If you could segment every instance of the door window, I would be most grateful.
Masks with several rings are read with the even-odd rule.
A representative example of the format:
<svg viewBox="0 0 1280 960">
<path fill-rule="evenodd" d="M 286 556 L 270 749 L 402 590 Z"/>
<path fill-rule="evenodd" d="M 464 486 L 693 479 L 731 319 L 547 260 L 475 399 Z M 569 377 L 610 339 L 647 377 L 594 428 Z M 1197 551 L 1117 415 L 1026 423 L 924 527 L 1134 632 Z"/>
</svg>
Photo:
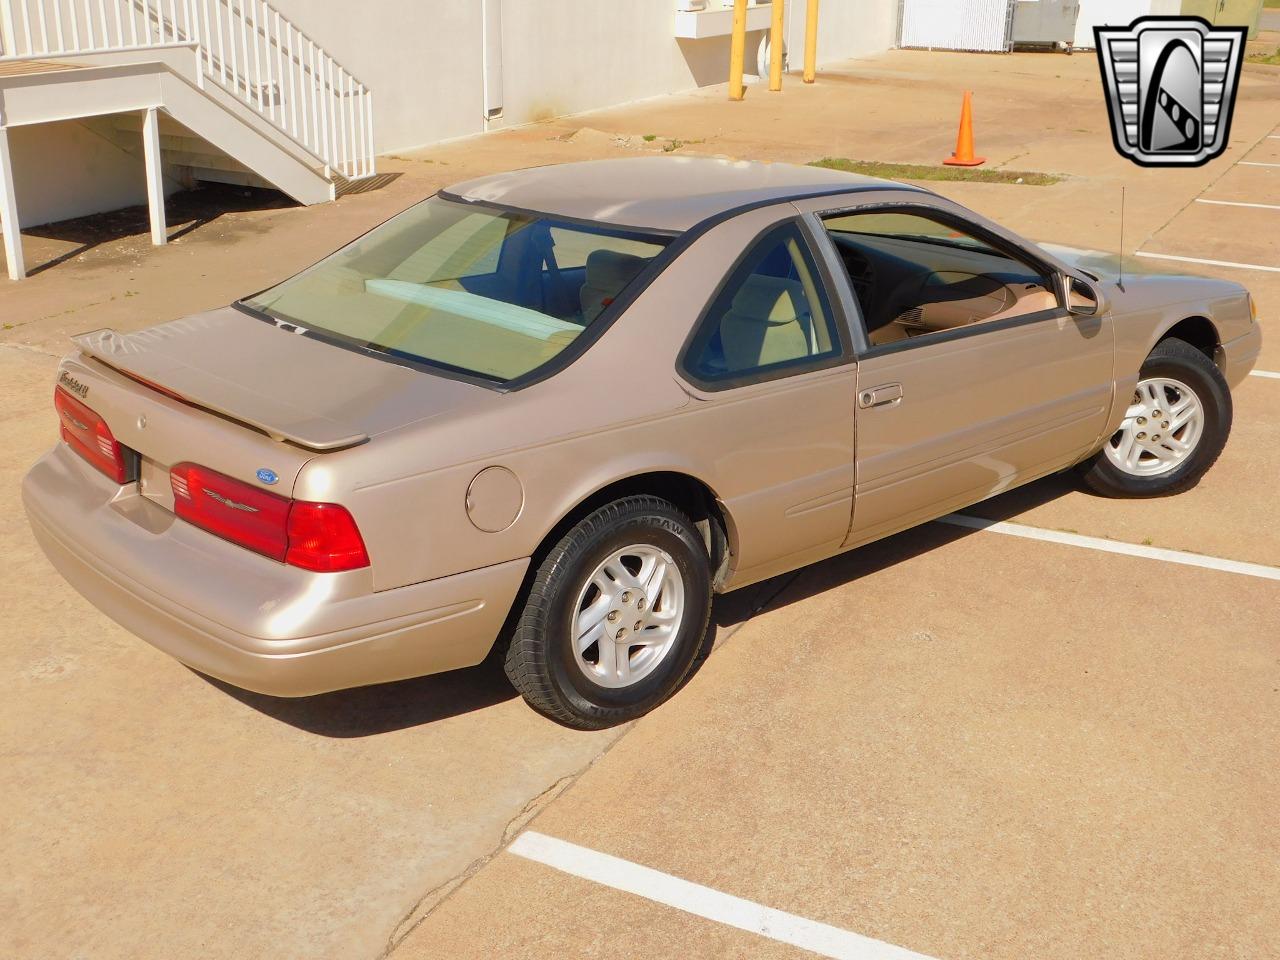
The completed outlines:
<svg viewBox="0 0 1280 960">
<path fill-rule="evenodd" d="M 1058 309 L 1060 303 L 1051 277 L 1010 253 L 946 222 L 913 212 L 872 212 L 831 216 L 823 221 L 845 266 L 860 305 L 871 347 L 936 340 L 947 333 L 999 321 L 1031 316 Z"/>
<path fill-rule="evenodd" d="M 716 382 L 767 379 L 841 356 L 841 346 L 817 270 L 804 239 L 794 222 L 775 229 L 759 240 L 730 277 L 705 314 L 686 355 L 685 369 L 697 380 Z"/>
</svg>

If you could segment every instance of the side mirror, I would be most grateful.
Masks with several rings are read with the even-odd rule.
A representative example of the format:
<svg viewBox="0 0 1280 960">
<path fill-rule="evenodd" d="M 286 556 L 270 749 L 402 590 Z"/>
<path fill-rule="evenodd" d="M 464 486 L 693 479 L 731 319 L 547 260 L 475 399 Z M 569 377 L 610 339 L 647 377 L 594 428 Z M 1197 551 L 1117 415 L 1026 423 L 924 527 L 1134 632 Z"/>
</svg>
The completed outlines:
<svg viewBox="0 0 1280 960">
<path fill-rule="evenodd" d="M 1104 312 L 1104 301 L 1102 295 L 1093 287 L 1082 279 L 1070 276 L 1064 276 L 1065 284 L 1066 302 L 1069 313 L 1081 316 L 1096 316 Z"/>
</svg>

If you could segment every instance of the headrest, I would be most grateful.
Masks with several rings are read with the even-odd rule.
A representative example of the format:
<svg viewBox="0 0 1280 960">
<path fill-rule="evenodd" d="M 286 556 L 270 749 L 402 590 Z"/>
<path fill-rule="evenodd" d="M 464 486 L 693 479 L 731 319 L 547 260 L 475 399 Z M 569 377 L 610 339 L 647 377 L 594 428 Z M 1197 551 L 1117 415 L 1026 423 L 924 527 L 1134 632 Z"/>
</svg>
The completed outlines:
<svg viewBox="0 0 1280 960">
<path fill-rule="evenodd" d="M 638 256 L 605 249 L 598 249 L 589 254 L 586 263 L 586 282 L 590 287 L 619 291 L 643 270 L 648 261 L 644 258 Z"/>
<path fill-rule="evenodd" d="M 798 281 L 751 274 L 745 281 L 732 302 L 732 312 L 744 318 L 763 323 L 778 325 L 797 322 L 802 313 L 808 313 L 803 307 L 805 300 L 802 286 Z"/>
</svg>

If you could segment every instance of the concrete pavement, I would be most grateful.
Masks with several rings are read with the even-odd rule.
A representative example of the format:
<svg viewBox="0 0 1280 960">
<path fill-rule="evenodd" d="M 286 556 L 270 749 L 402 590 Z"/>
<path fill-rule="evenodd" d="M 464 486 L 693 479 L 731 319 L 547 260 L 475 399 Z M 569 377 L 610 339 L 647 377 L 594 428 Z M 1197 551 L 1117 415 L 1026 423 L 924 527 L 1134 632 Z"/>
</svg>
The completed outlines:
<svg viewBox="0 0 1280 960">
<path fill-rule="evenodd" d="M 530 825 L 532 829 L 781 910 L 939 958 L 1280 956 L 1280 853 L 1270 802 L 1280 784 L 1272 749 L 1280 728 L 1275 639 L 1280 633 L 1280 584 L 933 526 L 806 570 L 765 614 L 733 638 L 678 697 L 636 728 Z M 428 917 L 393 955 L 399 960 L 433 957 L 801 956 L 760 936 L 747 945 L 724 926 L 503 854 Z"/>
</svg>

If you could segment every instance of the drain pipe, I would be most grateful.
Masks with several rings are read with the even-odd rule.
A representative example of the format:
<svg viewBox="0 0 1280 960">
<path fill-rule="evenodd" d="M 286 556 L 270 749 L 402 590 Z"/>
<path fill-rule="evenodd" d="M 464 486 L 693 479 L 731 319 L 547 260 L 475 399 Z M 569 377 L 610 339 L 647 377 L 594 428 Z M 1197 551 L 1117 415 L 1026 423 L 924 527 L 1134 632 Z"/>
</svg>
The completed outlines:
<svg viewBox="0 0 1280 960">
<path fill-rule="evenodd" d="M 485 130 L 502 119 L 503 109 L 503 91 L 501 15 L 502 9 L 501 0 L 482 0 L 482 61 L 483 83 L 483 122 Z"/>
</svg>

